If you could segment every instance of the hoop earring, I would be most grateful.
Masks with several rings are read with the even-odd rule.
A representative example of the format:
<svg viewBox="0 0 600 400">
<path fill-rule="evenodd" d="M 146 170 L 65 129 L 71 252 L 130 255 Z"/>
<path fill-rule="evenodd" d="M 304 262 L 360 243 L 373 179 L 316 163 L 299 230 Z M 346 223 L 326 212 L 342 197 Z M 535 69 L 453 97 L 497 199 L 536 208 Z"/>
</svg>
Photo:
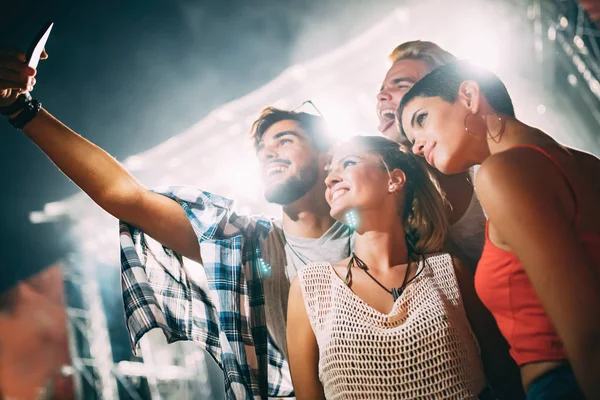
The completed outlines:
<svg viewBox="0 0 600 400">
<path fill-rule="evenodd" d="M 467 124 L 468 117 L 471 116 L 475 115 L 476 114 L 468 113 L 467 113 L 464 119 L 464 124 L 463 122 L 464 128 L 464 129 L 468 134 L 477 139 L 479 139 L 468 129 Z"/>
<path fill-rule="evenodd" d="M 487 114 L 482 116 L 486 124 L 486 140 L 490 140 L 490 139 L 496 143 L 499 143 L 503 134 L 505 129 L 506 121 L 497 114 L 492 112 L 492 113 L 498 120 L 501 124 L 500 131 L 496 135 L 492 135 L 489 129 L 487 122 Z M 469 116 L 476 115 L 469 113 L 465 116 L 464 123 L 464 128 L 466 132 L 473 137 L 479 139 L 479 138 L 472 133 L 467 126 L 467 121 Z"/>
<path fill-rule="evenodd" d="M 483 116 L 486 123 L 486 137 L 489 141 L 490 139 L 495 143 L 499 143 L 504 132 L 506 124 L 506 120 L 502 119 L 499 115 L 493 112 L 490 114 L 492 114 L 497 118 L 501 125 L 499 132 L 495 135 L 492 135 L 489 129 L 487 122 L 487 115 Z"/>
</svg>

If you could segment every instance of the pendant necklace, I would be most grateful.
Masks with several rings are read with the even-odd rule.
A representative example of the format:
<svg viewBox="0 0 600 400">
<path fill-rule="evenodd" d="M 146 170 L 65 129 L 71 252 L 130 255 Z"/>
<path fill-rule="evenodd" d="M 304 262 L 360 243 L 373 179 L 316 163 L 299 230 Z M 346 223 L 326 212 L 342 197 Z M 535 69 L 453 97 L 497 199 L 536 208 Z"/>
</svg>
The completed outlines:
<svg viewBox="0 0 600 400">
<path fill-rule="evenodd" d="M 365 262 L 358 257 L 353 251 L 352 256 L 348 264 L 347 268 L 347 272 L 345 282 L 348 286 L 352 279 L 351 276 L 351 268 L 354 266 L 364 271 L 372 280 L 393 297 L 394 302 L 402 295 L 407 285 L 411 283 L 420 273 L 418 270 L 414 277 L 408 280 L 408 276 L 410 271 L 410 266 L 411 264 L 410 257 L 408 257 L 408 262 L 405 274 L 403 280 L 402 284 L 400 287 L 389 289 L 381 283 L 373 276 L 368 272 L 368 267 Z"/>
</svg>

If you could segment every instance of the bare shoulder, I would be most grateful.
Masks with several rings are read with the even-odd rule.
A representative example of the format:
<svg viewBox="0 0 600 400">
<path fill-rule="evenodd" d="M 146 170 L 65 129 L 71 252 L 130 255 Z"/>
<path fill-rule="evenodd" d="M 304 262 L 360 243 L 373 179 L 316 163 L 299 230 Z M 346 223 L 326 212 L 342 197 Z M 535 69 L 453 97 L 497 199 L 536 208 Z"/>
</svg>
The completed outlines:
<svg viewBox="0 0 600 400">
<path fill-rule="evenodd" d="M 492 186 L 502 182 L 509 181 L 518 176 L 524 176 L 534 178 L 538 177 L 544 172 L 544 168 L 552 165 L 551 161 L 545 156 L 536 150 L 528 148 L 514 148 L 489 156 L 481 165 L 475 177 L 476 188 Z"/>
<path fill-rule="evenodd" d="M 475 178 L 475 183 L 479 199 L 490 219 L 492 219 L 490 215 L 497 208 L 502 209 L 511 208 L 523 202 L 546 198 L 559 191 L 569 194 L 564 178 L 549 158 L 537 150 L 529 148 L 516 148 L 492 155 L 483 162 Z"/>
</svg>

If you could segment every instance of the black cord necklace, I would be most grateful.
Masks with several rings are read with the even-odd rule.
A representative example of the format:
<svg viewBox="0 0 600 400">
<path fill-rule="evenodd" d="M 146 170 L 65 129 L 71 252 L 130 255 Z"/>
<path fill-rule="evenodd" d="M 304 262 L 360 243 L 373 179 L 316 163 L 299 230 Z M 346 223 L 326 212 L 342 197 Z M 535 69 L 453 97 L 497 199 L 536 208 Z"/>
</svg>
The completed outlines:
<svg viewBox="0 0 600 400">
<path fill-rule="evenodd" d="M 373 276 L 368 272 L 368 267 L 365 262 L 358 257 L 353 251 L 352 256 L 348 264 L 347 268 L 347 272 L 345 280 L 345 284 L 349 285 L 352 279 L 351 274 L 351 268 L 354 266 L 364 271 L 371 279 L 392 296 L 395 302 L 403 293 L 407 285 L 413 281 L 419 274 L 418 270 L 414 277 L 408 280 L 408 276 L 410 272 L 411 260 L 409 255 L 408 262 L 402 285 L 397 288 L 393 288 L 390 290 L 381 283 Z"/>
</svg>

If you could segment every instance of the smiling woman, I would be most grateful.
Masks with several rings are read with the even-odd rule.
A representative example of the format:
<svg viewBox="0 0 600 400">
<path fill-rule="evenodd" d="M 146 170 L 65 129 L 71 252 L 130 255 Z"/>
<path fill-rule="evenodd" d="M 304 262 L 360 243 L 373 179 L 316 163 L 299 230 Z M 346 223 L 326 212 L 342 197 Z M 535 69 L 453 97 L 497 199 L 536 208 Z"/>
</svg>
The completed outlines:
<svg viewBox="0 0 600 400">
<path fill-rule="evenodd" d="M 369 229 L 371 224 L 383 220 L 403 226 L 410 252 L 426 253 L 439 251 L 443 244 L 448 226 L 442 198 L 431 177 L 412 155 L 401 150 L 397 143 L 380 137 L 366 136 L 357 136 L 338 147 L 333 154 L 326 181 L 326 196 L 331 208 L 331 215 L 338 220 L 343 219 L 345 214 L 352 210 L 359 217 L 358 232 Z M 371 217 L 372 212 L 378 214 Z"/>
<path fill-rule="evenodd" d="M 431 398 L 436 399 L 487 397 L 486 380 L 503 390 L 520 390 L 518 382 L 502 375 L 515 370 L 492 320 L 474 294 L 472 281 L 460 261 L 441 251 L 448 226 L 441 196 L 426 170 L 412 154 L 402 151 L 398 144 L 382 137 L 357 136 L 335 149 L 328 172 L 326 198 L 331 207 L 331 216 L 341 221 L 351 214 L 356 228 L 355 250 L 350 257 L 335 263 L 312 263 L 299 272 L 289 292 L 287 336 L 290 366 L 297 399 Z M 484 362 L 479 357 L 478 338 Z"/>
</svg>

